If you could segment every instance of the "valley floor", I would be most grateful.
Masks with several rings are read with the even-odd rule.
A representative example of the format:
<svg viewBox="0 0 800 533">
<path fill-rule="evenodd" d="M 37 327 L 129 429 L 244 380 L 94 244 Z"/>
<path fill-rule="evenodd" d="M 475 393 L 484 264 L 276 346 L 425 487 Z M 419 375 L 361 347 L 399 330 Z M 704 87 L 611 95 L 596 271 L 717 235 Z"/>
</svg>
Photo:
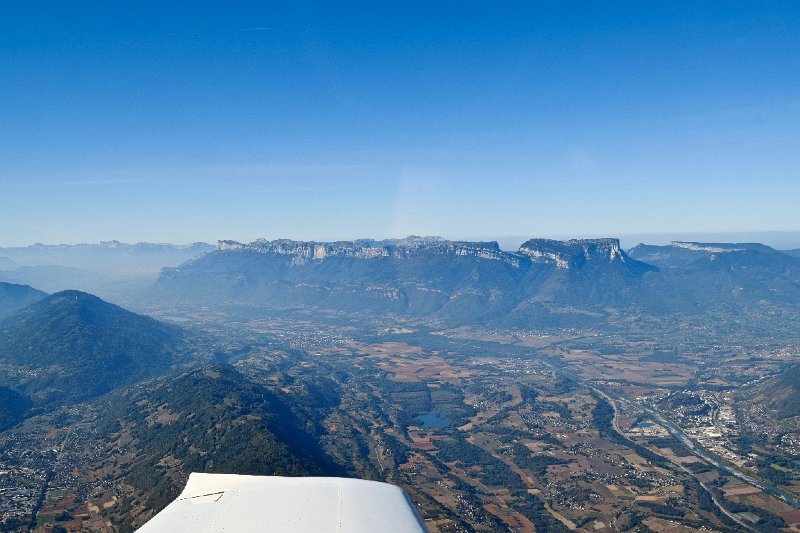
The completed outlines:
<svg viewBox="0 0 800 533">
<path fill-rule="evenodd" d="M 796 452 L 797 439 L 785 437 L 749 448 L 742 445 L 742 434 L 748 434 L 733 395 L 743 382 L 776 372 L 791 359 L 790 352 L 702 345 L 677 347 L 682 356 L 670 360 L 657 343 L 576 332 L 533 332 L 436 329 L 424 324 L 364 318 L 360 326 L 336 316 L 322 324 L 295 317 L 206 316 L 202 312 L 182 315 L 182 320 L 214 334 L 236 368 L 252 380 L 285 394 L 329 455 L 353 476 L 390 481 L 406 489 L 430 531 L 757 531 L 800 530 L 800 511 L 792 502 L 799 492 L 796 465 L 787 465 L 789 484 L 773 484 L 760 470 L 767 459 Z M 34 531 L 51 531 L 55 523 L 69 530 L 91 529 L 125 531 L 142 524 L 155 511 L 147 505 L 154 495 L 124 476 L 135 444 L 99 433 L 96 424 L 102 401 L 31 419 L 0 437 L 0 510 L 9 526 L 25 528 L 33 516 Z M 183 463 L 165 451 L 162 468 L 183 477 Z M 750 484 L 735 473 L 750 475 L 759 482 Z"/>
</svg>

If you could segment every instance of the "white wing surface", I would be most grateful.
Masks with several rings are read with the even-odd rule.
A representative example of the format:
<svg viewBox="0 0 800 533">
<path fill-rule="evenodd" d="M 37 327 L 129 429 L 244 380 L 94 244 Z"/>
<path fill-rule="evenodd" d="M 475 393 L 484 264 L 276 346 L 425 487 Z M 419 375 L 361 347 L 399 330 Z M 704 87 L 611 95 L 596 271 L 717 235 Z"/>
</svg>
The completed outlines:
<svg viewBox="0 0 800 533">
<path fill-rule="evenodd" d="M 420 533 L 426 531 L 405 492 L 398 487 L 386 483 L 342 478 L 250 476 L 222 474 L 192 473 L 181 495 L 140 529 L 140 533 L 272 532 L 289 533 L 315 533 L 338 532 L 357 533 L 376 532 Z"/>
</svg>

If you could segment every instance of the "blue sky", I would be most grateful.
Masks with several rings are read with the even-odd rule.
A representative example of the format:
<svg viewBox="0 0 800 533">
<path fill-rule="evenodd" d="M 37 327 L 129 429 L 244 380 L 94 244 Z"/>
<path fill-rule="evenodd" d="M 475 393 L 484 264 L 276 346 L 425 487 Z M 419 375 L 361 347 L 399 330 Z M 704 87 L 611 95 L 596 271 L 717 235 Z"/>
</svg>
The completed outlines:
<svg viewBox="0 0 800 533">
<path fill-rule="evenodd" d="M 325 3 L 4 1 L 0 12 L 0 245 L 111 240 L 176 242 L 288 237 L 320 240 L 434 234 L 457 238 L 729 232 L 800 229 L 800 2 L 401 2 Z"/>
</svg>

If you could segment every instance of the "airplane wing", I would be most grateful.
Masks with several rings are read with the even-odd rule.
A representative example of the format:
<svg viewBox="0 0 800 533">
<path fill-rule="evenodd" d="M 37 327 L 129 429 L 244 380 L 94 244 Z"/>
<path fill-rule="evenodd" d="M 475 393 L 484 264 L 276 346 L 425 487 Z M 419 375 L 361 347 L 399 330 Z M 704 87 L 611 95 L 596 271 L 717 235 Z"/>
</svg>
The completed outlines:
<svg viewBox="0 0 800 533">
<path fill-rule="evenodd" d="M 342 478 L 255 476 L 221 474 L 192 473 L 179 497 L 137 531 L 141 533 L 172 533 L 251 532 L 314 533 L 337 532 L 358 533 L 380 531 L 403 533 L 418 533 L 426 531 L 406 494 L 401 488 L 387 483 Z"/>
</svg>

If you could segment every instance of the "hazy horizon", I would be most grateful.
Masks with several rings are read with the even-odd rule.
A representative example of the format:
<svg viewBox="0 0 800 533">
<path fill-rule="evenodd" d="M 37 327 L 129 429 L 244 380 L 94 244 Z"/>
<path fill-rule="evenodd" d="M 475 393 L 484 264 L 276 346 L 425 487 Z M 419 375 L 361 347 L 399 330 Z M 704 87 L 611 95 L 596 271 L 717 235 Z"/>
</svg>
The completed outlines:
<svg viewBox="0 0 800 533">
<path fill-rule="evenodd" d="M 21 248 L 30 247 L 38 245 L 53 246 L 65 245 L 70 246 L 86 244 L 91 245 L 115 242 L 131 245 L 138 244 L 159 244 L 177 246 L 185 246 L 201 243 L 214 245 L 220 240 L 232 240 L 244 243 L 248 243 L 258 239 L 265 239 L 269 240 L 284 239 L 321 242 L 348 241 L 362 239 L 382 240 L 387 239 L 401 239 L 412 235 L 441 237 L 450 240 L 473 241 L 496 241 L 503 250 L 513 250 L 529 239 L 540 238 L 558 240 L 602 238 L 618 238 L 623 248 L 628 249 L 638 244 L 664 245 L 674 241 L 740 243 L 762 243 L 777 249 L 791 249 L 800 248 L 800 231 L 766 231 L 764 232 L 732 232 L 639 234 L 635 233 L 607 234 L 599 234 L 584 233 L 573 235 L 558 234 L 554 235 L 532 234 L 528 235 L 466 236 L 426 235 L 415 233 L 404 235 L 361 235 L 334 239 L 302 238 L 294 238 L 286 236 L 255 237 L 251 238 L 237 239 L 228 236 L 216 238 L 203 239 L 191 242 L 134 240 L 128 241 L 113 239 L 96 241 L 80 240 L 69 242 L 33 242 L 14 244 L 6 244 L 0 241 L 0 249 Z"/>
</svg>

